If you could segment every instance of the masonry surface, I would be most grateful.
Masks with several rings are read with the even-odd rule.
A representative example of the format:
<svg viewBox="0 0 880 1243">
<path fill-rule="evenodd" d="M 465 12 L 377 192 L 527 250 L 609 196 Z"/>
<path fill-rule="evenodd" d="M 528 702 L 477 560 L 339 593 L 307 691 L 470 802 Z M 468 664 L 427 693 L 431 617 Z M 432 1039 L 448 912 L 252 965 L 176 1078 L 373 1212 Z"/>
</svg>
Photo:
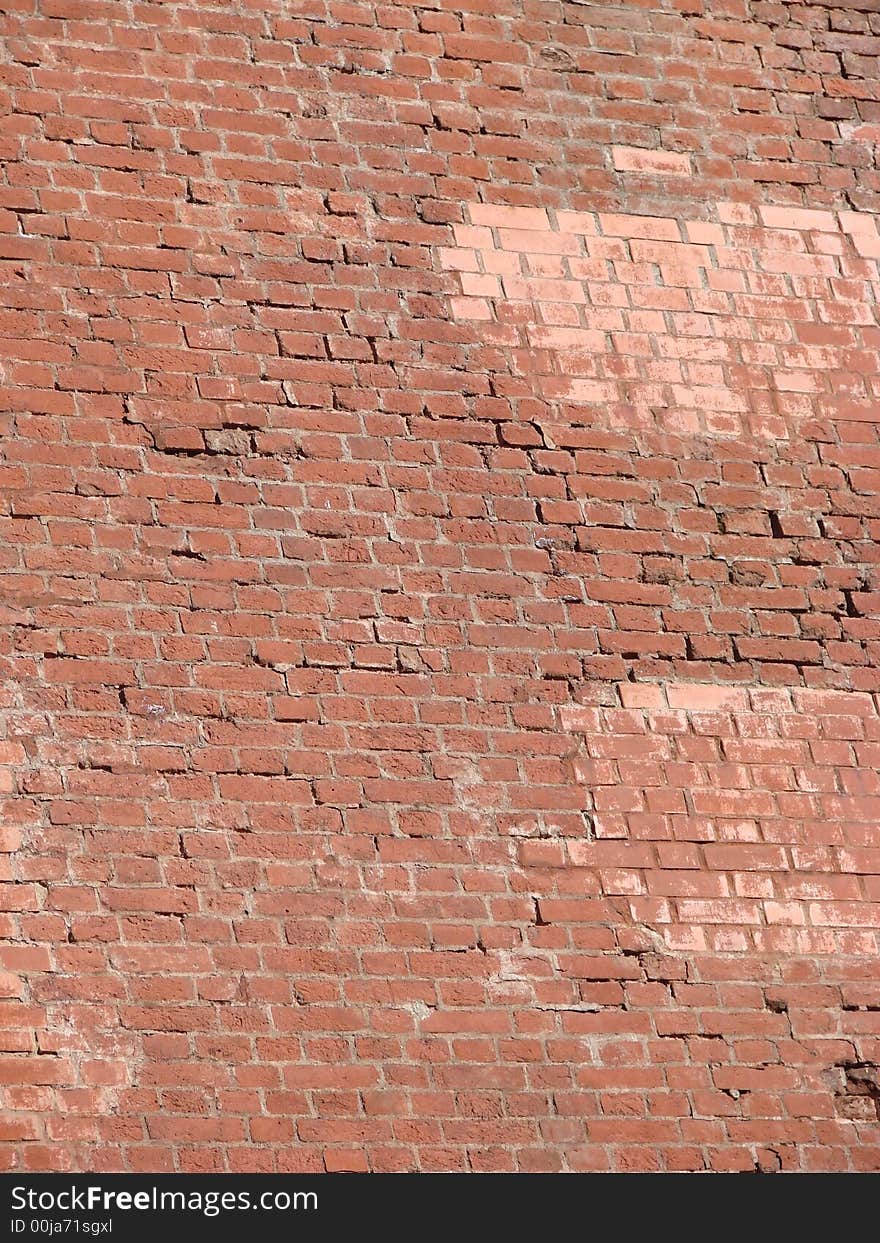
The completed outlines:
<svg viewBox="0 0 880 1243">
<path fill-rule="evenodd" d="M 305 1171 L 880 1170 L 880 184 L 880 0 L 479 0 L 456 2 L 17 0 L 0 13 L 0 688 L 3 902 L 0 918 L 0 1153 L 6 1170 Z"/>
</svg>

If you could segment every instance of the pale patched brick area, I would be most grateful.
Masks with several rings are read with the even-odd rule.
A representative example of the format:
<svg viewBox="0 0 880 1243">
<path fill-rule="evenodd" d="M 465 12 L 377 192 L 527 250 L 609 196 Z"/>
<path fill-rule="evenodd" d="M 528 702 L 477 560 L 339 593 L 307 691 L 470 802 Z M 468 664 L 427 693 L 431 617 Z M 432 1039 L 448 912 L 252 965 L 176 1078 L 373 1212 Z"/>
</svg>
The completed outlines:
<svg viewBox="0 0 880 1243">
<path fill-rule="evenodd" d="M 789 436 L 803 419 L 880 423 L 880 378 L 876 365 L 880 243 L 876 218 L 870 214 L 722 203 L 713 210 L 717 222 L 474 204 L 467 209 L 469 223 L 453 226 L 456 247 L 441 249 L 441 264 L 460 274 L 461 295 L 450 300 L 455 317 L 481 323 L 481 339 L 504 354 L 513 377 L 530 377 L 534 395 L 563 408 L 565 416 L 591 427 L 619 430 L 655 427 L 674 433 L 776 438 Z"/>
<path fill-rule="evenodd" d="M 880 426 L 878 292 L 880 21 L 875 0 L 724 0 L 423 2 L 18 0 L 0 11 L 0 1162 L 9 1171 L 880 1171 Z"/>
<path fill-rule="evenodd" d="M 574 764 L 575 776 L 591 789 L 592 840 L 567 843 L 571 863 L 598 869 L 599 893 L 629 895 L 632 918 L 661 932 L 671 949 L 690 951 L 876 955 L 880 949 L 880 842 L 875 828 L 880 818 L 880 718 L 875 697 L 858 693 L 736 689 L 696 683 L 621 685 L 621 708 L 561 707 L 562 728 L 583 738 Z"/>
</svg>

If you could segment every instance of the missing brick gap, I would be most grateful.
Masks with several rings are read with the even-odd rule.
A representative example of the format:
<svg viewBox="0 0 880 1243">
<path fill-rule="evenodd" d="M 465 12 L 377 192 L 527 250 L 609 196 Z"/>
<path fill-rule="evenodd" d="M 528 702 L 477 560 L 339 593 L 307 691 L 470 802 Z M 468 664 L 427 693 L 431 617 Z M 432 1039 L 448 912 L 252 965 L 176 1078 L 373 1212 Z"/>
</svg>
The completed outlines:
<svg viewBox="0 0 880 1243">
<path fill-rule="evenodd" d="M 754 1173 L 766 1174 L 779 1173 L 782 1169 L 782 1159 L 778 1151 L 773 1148 L 768 1148 L 760 1151 L 756 1157 L 754 1165 Z"/>
<path fill-rule="evenodd" d="M 836 1094 L 840 1097 L 861 1097 L 870 1100 L 878 1121 L 880 1121 L 880 1065 L 864 1061 L 844 1061 L 836 1064 L 844 1071 L 843 1089 Z"/>
</svg>

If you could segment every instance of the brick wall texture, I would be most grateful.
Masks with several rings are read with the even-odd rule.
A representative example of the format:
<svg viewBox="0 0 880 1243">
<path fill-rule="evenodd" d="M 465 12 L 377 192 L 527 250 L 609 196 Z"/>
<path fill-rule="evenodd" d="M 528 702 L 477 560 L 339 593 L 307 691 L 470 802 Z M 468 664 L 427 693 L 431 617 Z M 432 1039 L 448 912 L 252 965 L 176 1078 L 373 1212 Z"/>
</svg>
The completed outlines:
<svg viewBox="0 0 880 1243">
<path fill-rule="evenodd" d="M 3 900 L 0 918 L 0 1149 L 4 1169 L 168 1171 L 880 1170 L 880 0 L 10 0 L 0 6 L 0 688 Z"/>
</svg>

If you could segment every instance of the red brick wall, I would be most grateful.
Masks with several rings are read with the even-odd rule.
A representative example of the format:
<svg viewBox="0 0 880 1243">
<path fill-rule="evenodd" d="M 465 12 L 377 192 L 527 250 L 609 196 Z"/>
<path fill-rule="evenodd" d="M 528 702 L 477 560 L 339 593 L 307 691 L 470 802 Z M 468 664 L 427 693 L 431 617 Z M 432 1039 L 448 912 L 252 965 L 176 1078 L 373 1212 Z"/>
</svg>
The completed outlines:
<svg viewBox="0 0 880 1243">
<path fill-rule="evenodd" d="M 372 4 L 295 0 L 14 0 L 0 15 L 0 526 L 4 902 L 0 923 L 2 1149 L 5 1168 L 173 1170 L 855 1170 L 880 1168 L 880 351 L 879 0 L 490 0 Z"/>
</svg>

